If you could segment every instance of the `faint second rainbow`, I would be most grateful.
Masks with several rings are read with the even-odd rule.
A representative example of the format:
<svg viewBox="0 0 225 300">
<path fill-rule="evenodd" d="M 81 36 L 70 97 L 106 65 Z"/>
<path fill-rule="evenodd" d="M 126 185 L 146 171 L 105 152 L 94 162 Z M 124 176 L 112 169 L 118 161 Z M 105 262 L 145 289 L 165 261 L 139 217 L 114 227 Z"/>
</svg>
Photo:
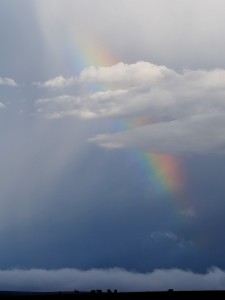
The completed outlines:
<svg viewBox="0 0 225 300">
<path fill-rule="evenodd" d="M 67 46 L 65 47 L 66 55 L 68 58 L 68 67 L 77 73 L 78 73 L 85 68 L 92 66 L 97 66 L 95 67 L 103 66 L 108 67 L 114 65 L 119 61 L 115 58 L 110 51 L 108 51 L 103 42 L 97 39 L 97 37 L 90 34 L 90 32 L 77 28 L 70 36 L 66 38 L 65 43 Z"/>
</svg>

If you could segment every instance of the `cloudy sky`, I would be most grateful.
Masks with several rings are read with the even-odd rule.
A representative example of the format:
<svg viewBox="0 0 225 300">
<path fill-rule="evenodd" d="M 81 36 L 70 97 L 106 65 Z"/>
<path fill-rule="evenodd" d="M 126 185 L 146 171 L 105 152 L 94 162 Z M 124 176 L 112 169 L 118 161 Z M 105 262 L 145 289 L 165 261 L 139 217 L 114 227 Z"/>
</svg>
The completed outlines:
<svg viewBox="0 0 225 300">
<path fill-rule="evenodd" d="M 125 290 L 210 289 L 225 289 L 225 236 L 223 230 L 225 226 L 225 159 L 225 38 L 224 0 L 0 0 L 0 246 L 0 290 L 63 290 L 74 289 L 87 290 L 96 288 Z"/>
</svg>

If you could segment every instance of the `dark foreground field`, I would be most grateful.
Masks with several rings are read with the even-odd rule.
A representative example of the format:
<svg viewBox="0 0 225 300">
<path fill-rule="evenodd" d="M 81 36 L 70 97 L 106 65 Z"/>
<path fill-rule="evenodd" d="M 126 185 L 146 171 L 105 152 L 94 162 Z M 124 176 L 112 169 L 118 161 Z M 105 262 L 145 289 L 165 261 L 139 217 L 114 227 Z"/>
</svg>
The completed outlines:
<svg viewBox="0 0 225 300">
<path fill-rule="evenodd" d="M 52 292 L 46 293 L 24 292 L 10 292 L 4 291 L 0 292 L 0 299 L 38 299 L 78 299 L 86 297 L 91 298 L 99 298 L 97 299 L 108 298 L 113 299 L 122 297 L 128 299 L 126 298 L 145 299 L 153 299 L 151 300 L 158 299 L 225 299 L 225 291 L 176 291 L 170 290 L 166 291 L 136 292 L 125 292 L 109 291 L 94 290 L 96 291 L 84 292 L 75 291 L 71 292 Z"/>
</svg>

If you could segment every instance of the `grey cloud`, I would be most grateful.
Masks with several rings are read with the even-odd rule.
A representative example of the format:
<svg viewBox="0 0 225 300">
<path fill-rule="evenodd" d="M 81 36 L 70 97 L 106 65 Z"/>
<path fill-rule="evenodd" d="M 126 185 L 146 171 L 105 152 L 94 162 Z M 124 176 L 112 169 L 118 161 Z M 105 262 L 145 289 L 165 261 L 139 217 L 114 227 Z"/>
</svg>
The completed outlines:
<svg viewBox="0 0 225 300">
<path fill-rule="evenodd" d="M 115 57 L 115 61 L 133 62 L 140 59 L 153 61 L 175 67 L 179 69 L 187 66 L 196 67 L 204 66 L 209 67 L 224 66 L 224 60 L 225 44 L 223 39 L 225 26 L 223 13 L 224 7 L 224 0 L 201 0 L 197 2 L 192 0 L 183 0 L 182 2 L 175 0 L 169 2 L 154 0 L 136 0 L 132 1 L 126 0 L 121 1 L 116 0 L 112 2 L 96 1 L 90 6 L 88 1 L 67 1 L 35 0 L 35 7 L 42 32 L 51 54 L 59 64 L 65 59 L 68 63 L 68 52 L 72 52 L 71 65 L 74 60 L 81 60 L 81 64 L 92 57 L 87 49 L 91 49 L 94 56 L 97 49 L 110 57 Z M 75 40 L 79 49 L 73 49 L 73 44 L 66 39 Z M 92 39 L 100 46 L 96 49 L 91 43 Z M 68 51 L 63 50 L 65 46 L 70 47 Z M 52 14 L 49 19 L 49 10 Z"/>
<path fill-rule="evenodd" d="M 188 119 L 171 121 L 172 122 L 166 122 L 150 125 L 119 133 L 99 135 L 89 139 L 89 140 L 98 144 L 104 147 L 109 147 L 113 148 L 115 144 L 116 146 L 141 149 L 144 151 L 180 153 L 193 153 L 197 154 L 206 153 L 224 153 L 225 141 L 225 135 L 223 129 L 225 125 L 223 112 L 211 116 L 205 115 L 198 115 Z"/>
<path fill-rule="evenodd" d="M 221 290 L 225 289 L 225 271 L 215 267 L 208 270 L 206 274 L 194 273 L 188 270 L 172 269 L 160 269 L 156 270 L 151 273 L 138 273 L 118 268 L 106 269 L 91 269 L 86 271 L 75 269 L 63 269 L 49 270 L 39 269 L 23 270 L 19 269 L 5 270 L 0 271 L 1 290 L 22 291 L 72 291 L 75 289 L 82 291 L 89 291 L 92 289 L 101 289 L 106 291 L 108 289 L 116 289 L 119 291 L 154 291 L 167 290 L 172 288 L 175 290 Z"/>
</svg>

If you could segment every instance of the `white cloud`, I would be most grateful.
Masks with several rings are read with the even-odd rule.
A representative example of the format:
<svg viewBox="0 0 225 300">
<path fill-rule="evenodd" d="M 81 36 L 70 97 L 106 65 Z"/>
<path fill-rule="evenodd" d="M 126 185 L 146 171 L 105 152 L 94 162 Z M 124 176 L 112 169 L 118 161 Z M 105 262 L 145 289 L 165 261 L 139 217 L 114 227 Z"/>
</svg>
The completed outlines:
<svg viewBox="0 0 225 300">
<path fill-rule="evenodd" d="M 79 77 L 72 77 L 66 78 L 60 75 L 52 79 L 48 80 L 44 82 L 34 82 L 34 85 L 45 88 L 64 88 L 73 85 L 78 84 L 82 84 L 86 85 L 91 83 L 104 85 L 108 87 L 117 88 L 129 88 L 133 86 L 142 85 L 146 83 L 151 84 L 164 77 L 168 75 L 175 73 L 171 70 L 170 70 L 164 66 L 158 66 L 148 62 L 140 61 L 134 64 L 126 64 L 122 62 L 116 64 L 110 67 L 97 67 L 91 66 L 82 70 Z"/>
<path fill-rule="evenodd" d="M 47 115 L 47 117 L 51 118 L 55 115 L 58 115 L 59 117 L 72 116 L 84 119 L 94 119 L 107 116 L 116 115 L 120 113 L 120 107 L 117 108 L 113 100 L 110 102 L 109 98 L 112 97 L 112 98 L 119 97 L 126 92 L 122 90 L 118 90 L 114 91 L 99 92 L 91 94 L 83 95 L 79 96 L 63 95 L 52 98 L 44 98 L 36 100 L 36 106 L 38 107 L 39 111 Z"/>
<path fill-rule="evenodd" d="M 85 69 L 80 73 L 79 80 L 82 83 L 97 83 L 104 84 L 118 88 L 119 87 L 124 88 L 122 89 L 128 88 L 139 85 L 148 84 L 152 84 L 168 75 L 173 74 L 173 71 L 168 69 L 164 66 L 158 66 L 147 62 L 141 61 L 136 62 L 138 63 L 132 64 L 126 64 L 122 62 L 119 63 L 110 67 L 95 67 L 93 66 Z"/>
<path fill-rule="evenodd" d="M 38 99 L 35 104 L 39 107 L 38 112 L 40 113 L 44 112 L 47 116 L 49 118 L 61 118 L 67 116 L 73 116 L 82 117 L 80 98 L 68 95 L 63 95 L 52 98 L 44 98 Z M 85 113 L 84 110 L 83 113 Z"/>
<path fill-rule="evenodd" d="M 67 269 L 47 270 L 39 269 L 23 270 L 19 269 L 5 270 L 0 270 L 1 291 L 72 291 L 75 289 L 82 291 L 90 291 L 93 289 L 101 289 L 105 291 L 108 289 L 116 289 L 119 291 L 162 291 L 170 289 L 179 290 L 225 290 L 225 272 L 217 267 L 209 269 L 205 274 L 195 273 L 189 270 L 171 269 L 163 269 L 155 270 L 150 273 L 141 273 L 129 271 L 120 268 L 102 269 L 92 269 L 84 271 L 76 269 Z"/>
<path fill-rule="evenodd" d="M 0 104 L 0 109 L 5 107 L 5 106 L 1 101 Z"/>
<path fill-rule="evenodd" d="M 50 117 L 74 116 L 85 119 L 108 118 L 128 118 L 137 119 L 144 118 L 150 120 L 152 124 L 124 132 L 96 136 L 90 140 L 106 147 L 133 147 L 151 151 L 166 152 L 190 152 L 194 153 L 211 152 L 224 152 L 225 136 L 223 129 L 225 125 L 225 70 L 221 69 L 207 70 L 185 70 L 179 73 L 162 66 L 153 65 L 147 62 L 138 62 L 130 65 L 120 63 L 111 67 L 92 67 L 84 69 L 76 80 L 82 87 L 82 93 L 77 92 L 77 97 L 66 95 L 50 99 L 36 101 L 39 111 Z M 92 92 L 91 87 L 94 83 L 99 85 L 106 90 Z"/>
<path fill-rule="evenodd" d="M 16 81 L 10 78 L 4 77 L 0 77 L 0 85 L 10 86 L 13 87 L 17 86 L 17 83 L 15 82 Z"/>
<path fill-rule="evenodd" d="M 101 91 L 97 92 L 92 92 L 89 86 L 86 86 L 86 93 L 82 92 L 80 96 L 80 111 L 88 111 L 92 114 L 92 118 L 105 117 L 111 116 L 116 117 L 121 116 L 121 117 L 133 115 L 138 117 L 143 114 L 154 120 L 163 120 L 167 119 L 172 120 L 187 118 L 196 115 L 220 111 L 225 109 L 224 99 L 225 91 L 225 70 L 219 69 L 209 71 L 203 70 L 186 70 L 182 73 L 177 73 L 162 66 L 158 66 L 145 62 L 138 62 L 135 64 L 129 65 L 121 63 L 111 67 L 91 67 L 83 70 L 77 80 L 81 84 L 87 85 L 91 83 L 100 84 Z M 72 82 L 72 79 L 65 79 L 59 75 L 59 80 L 53 79 L 42 84 L 46 86 L 56 86 L 55 81 L 64 82 Z M 67 112 L 73 108 L 65 108 Z M 60 110 L 60 108 L 55 107 L 55 110 Z M 42 103 L 39 100 L 35 103 Z"/>
<path fill-rule="evenodd" d="M 77 78 L 73 77 L 66 78 L 60 75 L 56 77 L 45 82 L 35 82 L 32 84 L 39 86 L 37 87 L 46 88 L 63 88 L 67 87 L 76 83 L 76 79 Z"/>
</svg>

